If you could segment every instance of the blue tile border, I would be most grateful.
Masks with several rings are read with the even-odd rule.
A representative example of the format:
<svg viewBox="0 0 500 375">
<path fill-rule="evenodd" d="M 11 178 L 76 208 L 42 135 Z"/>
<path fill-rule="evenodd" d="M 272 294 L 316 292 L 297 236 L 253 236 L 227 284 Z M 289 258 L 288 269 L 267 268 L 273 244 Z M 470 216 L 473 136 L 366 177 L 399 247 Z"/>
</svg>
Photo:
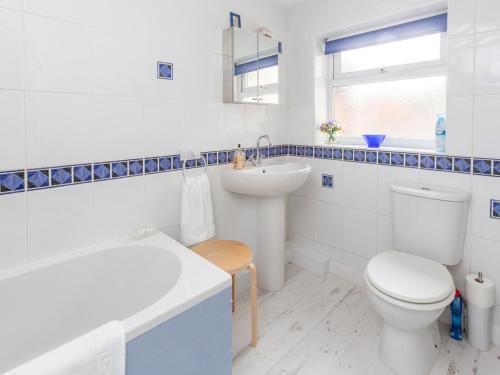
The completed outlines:
<svg viewBox="0 0 500 375">
<path fill-rule="evenodd" d="M 500 200 L 496 200 L 492 199 L 490 202 L 490 216 L 491 218 L 500 220 Z"/>
</svg>

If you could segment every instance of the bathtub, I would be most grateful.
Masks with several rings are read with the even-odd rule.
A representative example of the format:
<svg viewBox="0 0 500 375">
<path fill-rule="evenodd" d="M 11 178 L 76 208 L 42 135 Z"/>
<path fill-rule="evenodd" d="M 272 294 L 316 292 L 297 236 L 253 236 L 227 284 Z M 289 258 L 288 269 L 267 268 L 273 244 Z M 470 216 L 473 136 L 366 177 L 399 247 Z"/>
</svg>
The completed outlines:
<svg viewBox="0 0 500 375">
<path fill-rule="evenodd" d="M 139 240 L 122 239 L 103 245 L 84 249 L 24 266 L 11 269 L 0 273 L 0 374 L 63 344 L 111 320 L 120 320 L 125 328 L 127 343 L 127 357 L 131 341 L 139 343 L 151 336 L 151 332 L 162 326 L 174 332 L 171 327 L 175 323 L 165 324 L 185 314 L 195 306 L 230 289 L 231 279 L 229 275 L 207 262 L 164 234 L 157 233 L 147 238 Z M 133 353 L 150 352 L 152 348 L 141 348 L 136 344 Z M 141 362 L 141 358 L 127 358 L 127 374 L 129 374 L 129 360 Z M 166 331 L 160 336 L 170 340 L 175 339 Z M 230 310 L 230 301 L 221 308 Z M 229 323 L 226 318 L 222 324 Z M 189 326 L 184 320 L 181 324 Z M 162 343 L 155 342 L 156 347 Z"/>
</svg>

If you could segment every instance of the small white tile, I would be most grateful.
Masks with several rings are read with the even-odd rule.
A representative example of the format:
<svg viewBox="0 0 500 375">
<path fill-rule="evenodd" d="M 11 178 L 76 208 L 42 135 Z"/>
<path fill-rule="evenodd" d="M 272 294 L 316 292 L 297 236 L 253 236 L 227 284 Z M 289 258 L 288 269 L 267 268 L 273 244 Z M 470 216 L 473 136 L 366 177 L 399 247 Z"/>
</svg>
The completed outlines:
<svg viewBox="0 0 500 375">
<path fill-rule="evenodd" d="M 142 103 L 139 99 L 122 97 L 100 96 L 96 96 L 92 98 L 92 122 L 94 138 L 94 160 L 101 161 L 135 158 L 143 156 L 145 147 L 144 142 L 144 133 L 141 125 L 142 121 Z"/>
<path fill-rule="evenodd" d="M 11 194 L 0 197 L 0 212 L 3 212 L 0 216 L 0 238 L 2 238 L 2 245 L 0 249 L 0 270 L 2 270 L 22 264 L 27 262 L 26 227 L 26 223 L 25 194 L 21 193 Z"/>
<path fill-rule="evenodd" d="M 491 214 L 490 207 L 491 199 L 500 200 L 500 179 L 496 178 L 480 176 L 473 176 L 472 181 L 472 187 L 473 197 L 471 203 L 472 231 L 474 235 L 497 241 L 500 241 L 500 220 L 491 218 L 490 215 Z"/>
<path fill-rule="evenodd" d="M 289 233 L 292 233 L 300 235 L 309 239 L 314 239 L 314 201 L 309 199 L 293 195 L 289 195 L 288 199 L 287 216 Z"/>
<path fill-rule="evenodd" d="M 27 164 L 28 168 L 74 164 L 92 161 L 93 153 L 92 123 L 91 112 L 91 100 L 89 96 L 85 95 L 27 92 L 25 97 L 26 115 L 26 132 Z"/>
<path fill-rule="evenodd" d="M 460 155 L 467 156 L 472 155 L 472 150 L 473 114 L 473 96 L 466 96 L 464 97 L 451 97 L 447 99 L 446 126 L 446 153 L 453 155 Z"/>
<path fill-rule="evenodd" d="M 377 203 L 377 212 L 384 215 L 391 216 L 391 198 L 390 185 L 399 182 L 417 182 L 419 177 L 419 173 L 418 169 L 408 168 L 400 168 L 380 165 L 378 169 Z"/>
<path fill-rule="evenodd" d="M 362 272 L 364 271 L 369 261 L 368 259 L 345 251 L 343 251 L 342 254 L 342 258 L 341 262 L 346 266 L 352 269 L 357 271 Z"/>
<path fill-rule="evenodd" d="M 187 77 L 186 86 L 187 90 L 186 95 L 193 100 L 207 101 L 212 102 L 222 102 L 222 55 L 211 53 L 193 49 L 186 52 L 186 68 L 188 73 Z"/>
<path fill-rule="evenodd" d="M 392 235 L 392 222 L 391 217 L 387 216 L 379 215 L 377 217 L 377 253 L 381 253 L 387 251 L 392 251 L 396 250 L 393 244 Z"/>
<path fill-rule="evenodd" d="M 448 97 L 470 95 L 473 93 L 474 85 L 474 40 L 473 36 L 467 36 L 454 39 L 450 39 L 448 42 L 448 65 L 447 88 Z"/>
<path fill-rule="evenodd" d="M 476 35 L 476 53 L 475 84 L 475 89 L 477 94 L 500 94 L 500 64 L 497 63 L 500 59 L 500 31 L 486 33 Z"/>
<path fill-rule="evenodd" d="M 449 2 L 448 7 L 448 35 L 451 37 L 455 37 L 460 36 L 469 35 L 474 33 L 475 21 L 474 16 L 475 12 L 474 7 L 475 0 L 455 0 Z"/>
<path fill-rule="evenodd" d="M 498 120 L 500 117 L 500 95 L 484 95 L 480 96 L 477 96 L 475 100 L 473 137 L 474 148 L 474 156 L 485 157 L 500 158 L 500 148 L 495 140 L 500 139 L 500 128 L 498 125 Z"/>
<path fill-rule="evenodd" d="M 24 10 L 30 13 L 47 16 L 67 21 L 89 25 L 90 24 L 94 7 L 94 0 L 46 0 L 42 1 L 38 0 L 24 0 Z"/>
<path fill-rule="evenodd" d="M 245 121 L 244 106 L 239 104 L 231 104 L 223 103 L 219 105 L 219 145 L 221 149 L 234 148 L 239 143 L 243 143 L 245 136 Z"/>
<path fill-rule="evenodd" d="M 182 182 L 183 182 L 181 173 L 161 173 L 145 176 L 146 213 L 151 224 L 155 227 L 161 229 L 168 228 L 180 224 L 180 205 Z"/>
<path fill-rule="evenodd" d="M 338 249 L 340 249 L 342 245 L 341 238 L 342 240 L 342 206 L 323 202 L 315 201 L 315 241 L 332 246 Z"/>
<path fill-rule="evenodd" d="M 0 88 L 9 89 L 24 89 L 24 54 L 23 31 L 23 14 L 18 12 L 4 9 L 0 9 L 0 50 L 4 51 L 0 65 Z"/>
<path fill-rule="evenodd" d="M 471 273 L 483 272 L 484 277 L 492 280 L 495 285 L 495 300 L 500 302 L 500 288 L 497 287 L 500 285 L 500 274 L 498 271 L 498 266 L 500 263 L 500 242 L 477 237 L 472 238 L 472 248 L 470 269 Z"/>
<path fill-rule="evenodd" d="M 342 236 L 342 250 L 368 259 L 377 254 L 377 215 L 371 212 L 345 207 L 343 213 Z"/>
<path fill-rule="evenodd" d="M 253 105 L 244 105 L 245 109 L 245 139 L 243 143 L 245 147 L 255 147 L 256 141 L 258 137 L 264 134 L 267 134 L 266 123 L 266 119 L 267 115 L 265 106 Z M 275 140 L 271 139 L 275 144 L 277 144 Z M 263 143 L 266 145 L 268 143 Z"/>
<path fill-rule="evenodd" d="M 357 163 L 344 162 L 344 169 L 343 178 L 344 176 L 343 187 L 344 191 L 343 202 L 347 206 L 370 211 L 375 212 L 377 208 L 377 166 Z"/>
<path fill-rule="evenodd" d="M 476 32 L 482 32 L 500 29 L 500 3 L 496 0 L 476 0 Z"/>
<path fill-rule="evenodd" d="M 92 244 L 94 240 L 91 228 L 93 219 L 92 214 L 93 190 L 93 183 L 81 185 L 27 192 L 28 239 L 29 260 L 34 261 L 60 254 Z"/>
<path fill-rule="evenodd" d="M 340 248 L 336 248 L 328 245 L 322 244 L 324 243 L 315 242 L 314 245 L 314 250 L 319 253 L 325 255 L 331 259 L 333 261 L 337 262 L 341 262 L 342 252 Z"/>
<path fill-rule="evenodd" d="M 25 165 L 25 137 L 24 114 L 24 95 L 22 91 L 0 90 L 0 171 L 19 169 L 24 169 Z"/>
<path fill-rule="evenodd" d="M 266 119 L 265 132 L 269 134 L 274 144 L 284 144 L 288 143 L 287 136 L 288 110 L 287 106 L 281 105 L 267 105 L 266 108 Z"/>
<path fill-rule="evenodd" d="M 218 117 L 218 107 L 217 103 L 199 102 L 188 103 L 186 110 L 185 132 L 186 148 L 193 150 L 203 151 L 218 150 L 218 145 L 219 126 Z"/>
<path fill-rule="evenodd" d="M 176 100 L 158 99 L 145 99 L 143 112 L 144 114 L 142 129 L 144 135 L 145 149 L 148 155 L 166 155 L 178 153 L 185 148 L 185 136 L 184 103 Z"/>
<path fill-rule="evenodd" d="M 31 90 L 56 91 L 80 93 L 86 93 L 90 91 L 92 74 L 90 69 L 91 55 L 91 40 L 90 29 L 85 26 L 68 23 L 49 18 L 26 14 L 25 18 L 26 56 L 26 89 Z"/>
</svg>

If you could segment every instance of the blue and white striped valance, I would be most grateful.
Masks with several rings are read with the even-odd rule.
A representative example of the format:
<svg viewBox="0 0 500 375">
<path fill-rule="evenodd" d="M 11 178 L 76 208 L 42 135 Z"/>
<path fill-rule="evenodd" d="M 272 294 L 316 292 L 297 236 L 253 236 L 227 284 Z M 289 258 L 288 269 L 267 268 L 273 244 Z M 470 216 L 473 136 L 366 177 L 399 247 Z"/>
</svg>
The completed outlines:
<svg viewBox="0 0 500 375">
<path fill-rule="evenodd" d="M 250 61 L 243 63 L 235 64 L 234 71 L 235 76 L 247 73 L 256 71 L 262 69 L 278 65 L 278 54 L 277 54 L 255 60 Z"/>
<path fill-rule="evenodd" d="M 346 37 L 337 39 L 327 40 L 325 46 L 325 55 L 332 54 L 339 52 L 380 44 L 432 34 L 447 31 L 447 13 L 441 14 L 409 22 L 372 31 Z"/>
</svg>

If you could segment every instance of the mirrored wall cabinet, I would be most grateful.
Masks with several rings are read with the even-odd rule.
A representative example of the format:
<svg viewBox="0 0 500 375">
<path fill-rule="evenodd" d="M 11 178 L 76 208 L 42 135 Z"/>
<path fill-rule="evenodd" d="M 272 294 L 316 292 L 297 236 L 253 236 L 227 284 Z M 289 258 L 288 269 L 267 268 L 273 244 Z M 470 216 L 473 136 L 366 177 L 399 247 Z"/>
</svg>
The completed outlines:
<svg viewBox="0 0 500 375">
<path fill-rule="evenodd" d="M 224 102 L 229 103 L 280 104 L 279 91 L 279 63 L 282 43 L 269 37 L 239 28 L 232 27 L 224 31 L 223 43 L 224 51 L 224 75 L 223 90 Z"/>
</svg>

